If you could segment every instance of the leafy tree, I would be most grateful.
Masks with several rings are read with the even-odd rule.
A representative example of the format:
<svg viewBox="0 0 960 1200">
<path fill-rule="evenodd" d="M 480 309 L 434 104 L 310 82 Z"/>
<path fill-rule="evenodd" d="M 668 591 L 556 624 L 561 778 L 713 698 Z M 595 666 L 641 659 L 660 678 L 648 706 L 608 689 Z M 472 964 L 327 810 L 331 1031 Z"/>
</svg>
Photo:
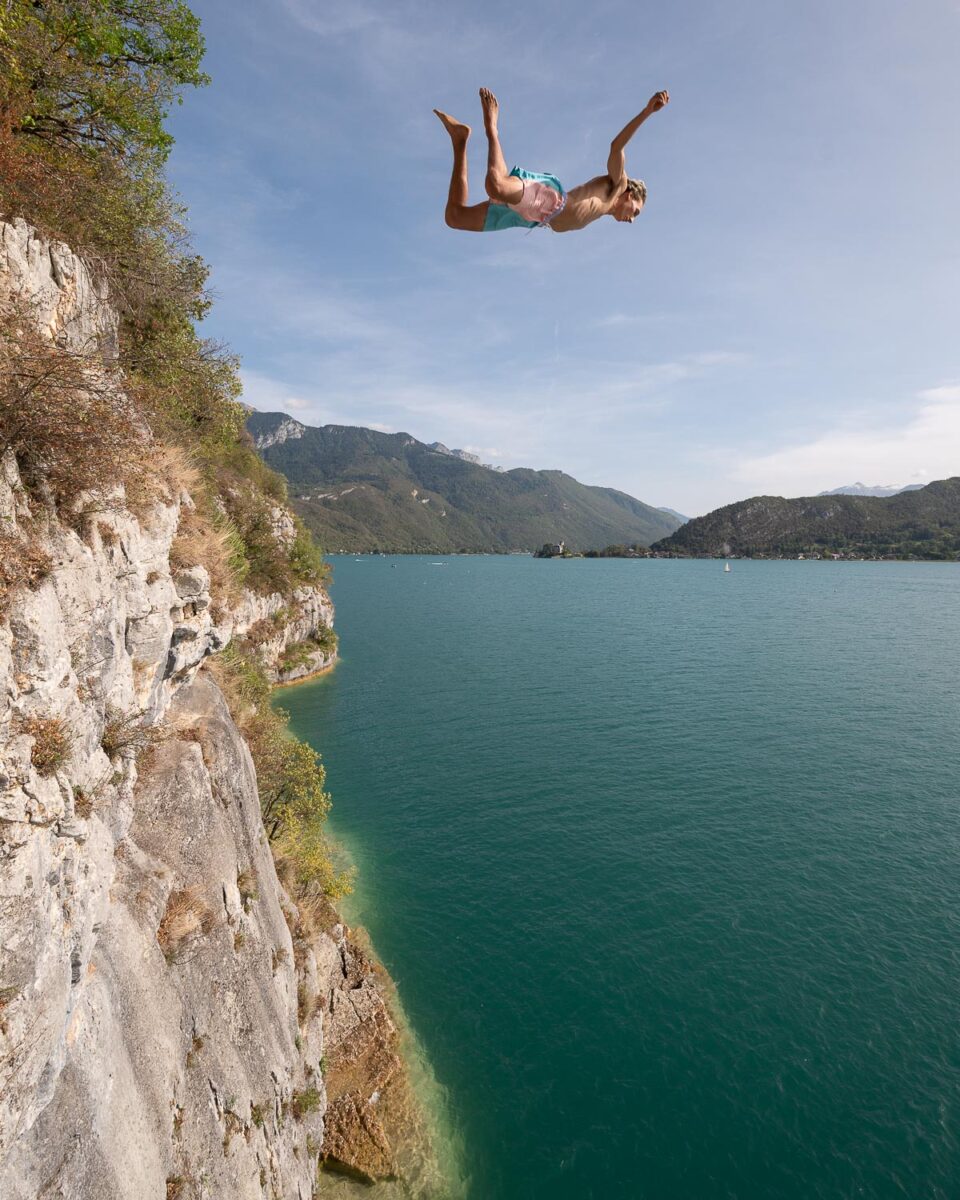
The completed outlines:
<svg viewBox="0 0 960 1200">
<path fill-rule="evenodd" d="M 146 326 L 160 307 L 189 322 L 203 316 L 205 267 L 186 247 L 182 210 L 167 189 L 161 170 L 173 140 L 162 123 L 184 87 L 208 82 L 199 67 L 204 48 L 197 19 L 181 0 L 5 0 L 0 6 L 0 213 L 24 217 L 50 236 L 67 242 L 103 275 L 128 328 L 133 319 Z"/>
<path fill-rule="evenodd" d="M 104 150 L 121 157 L 132 155 L 163 162 L 173 142 L 162 124 L 181 87 L 209 82 L 199 68 L 205 50 L 197 18 L 181 0 L 11 0 L 0 18 L 1 111 L 15 132 L 64 147 Z"/>
<path fill-rule="evenodd" d="M 292 866 L 298 887 L 303 889 L 318 888 L 327 895 L 335 898 L 351 891 L 352 872 L 338 872 L 333 863 L 324 827 L 332 802 L 325 788 L 325 771 L 319 755 L 313 748 L 288 734 L 283 713 L 264 707 L 244 728 L 256 765 L 262 814 L 269 839 L 276 849 Z"/>
<path fill-rule="evenodd" d="M 268 835 L 272 841 L 291 828 L 324 823 L 329 811 L 331 799 L 325 790 L 325 772 L 319 756 L 309 745 L 289 737 L 279 718 L 257 747 L 261 806 Z"/>
</svg>

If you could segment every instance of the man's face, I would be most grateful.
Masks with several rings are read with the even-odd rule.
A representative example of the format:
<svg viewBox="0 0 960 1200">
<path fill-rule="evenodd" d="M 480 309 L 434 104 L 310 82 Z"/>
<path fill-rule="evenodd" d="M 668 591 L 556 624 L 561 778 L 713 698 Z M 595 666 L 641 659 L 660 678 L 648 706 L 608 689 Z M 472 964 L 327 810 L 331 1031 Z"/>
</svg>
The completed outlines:
<svg viewBox="0 0 960 1200">
<path fill-rule="evenodd" d="M 630 223 L 639 215 L 643 207 L 643 203 L 629 192 L 624 192 L 613 209 L 613 215 L 618 221 Z"/>
</svg>

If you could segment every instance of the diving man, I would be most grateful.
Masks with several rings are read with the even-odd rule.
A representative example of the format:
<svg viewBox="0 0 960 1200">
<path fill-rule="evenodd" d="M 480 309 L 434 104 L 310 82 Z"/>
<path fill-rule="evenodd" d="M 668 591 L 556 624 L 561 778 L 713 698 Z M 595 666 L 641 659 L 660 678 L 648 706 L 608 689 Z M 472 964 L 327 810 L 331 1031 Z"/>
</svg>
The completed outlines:
<svg viewBox="0 0 960 1200">
<path fill-rule="evenodd" d="M 480 91 L 485 131 L 488 141 L 488 167 L 484 185 L 489 199 L 476 205 L 468 205 L 467 142 L 472 129 L 440 110 L 434 110 L 452 139 L 454 164 L 445 216 L 446 224 L 455 229 L 482 232 L 496 231 L 517 226 L 529 228 L 548 226 L 556 232 L 578 230 L 607 214 L 620 222 L 631 223 L 640 213 L 646 200 L 646 186 L 642 181 L 627 178 L 625 162 L 625 148 L 643 122 L 670 102 L 667 90 L 657 92 L 642 111 L 612 140 L 606 173 L 567 191 L 555 176 L 516 168 L 508 172 L 500 144 L 498 126 L 499 106 L 495 95 L 484 87 Z"/>
</svg>

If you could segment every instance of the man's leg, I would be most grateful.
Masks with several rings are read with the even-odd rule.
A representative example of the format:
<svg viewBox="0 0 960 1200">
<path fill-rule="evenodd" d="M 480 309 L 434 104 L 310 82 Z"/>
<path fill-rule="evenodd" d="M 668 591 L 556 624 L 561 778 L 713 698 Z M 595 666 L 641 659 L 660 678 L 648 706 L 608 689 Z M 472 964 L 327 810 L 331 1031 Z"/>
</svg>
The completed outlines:
<svg viewBox="0 0 960 1200">
<path fill-rule="evenodd" d="M 446 224 L 452 228 L 470 231 L 483 231 L 489 206 L 489 201 L 472 206 L 468 205 L 468 170 L 466 150 L 471 129 L 440 110 L 433 109 L 450 135 L 453 148 L 453 168 L 445 214 Z"/>
<path fill-rule="evenodd" d="M 517 204 L 524 194 L 524 184 L 521 180 L 509 175 L 500 144 L 498 129 L 498 118 L 499 108 L 497 99 L 487 88 L 481 88 L 480 93 L 486 134 L 488 141 L 488 167 L 485 183 L 487 193 L 491 200 L 500 204 Z"/>
</svg>

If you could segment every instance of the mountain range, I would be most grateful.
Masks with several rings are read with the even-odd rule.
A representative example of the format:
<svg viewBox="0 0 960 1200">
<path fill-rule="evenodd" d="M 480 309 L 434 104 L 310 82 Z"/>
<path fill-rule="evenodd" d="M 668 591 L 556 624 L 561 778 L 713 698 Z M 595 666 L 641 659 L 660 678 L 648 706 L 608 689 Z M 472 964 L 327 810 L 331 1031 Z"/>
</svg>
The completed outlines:
<svg viewBox="0 0 960 1200">
<path fill-rule="evenodd" d="M 901 486 L 891 485 L 866 485 L 861 482 L 851 484 L 818 493 L 818 496 L 849 495 L 879 497 L 888 497 L 907 491 L 920 490 L 925 484 L 913 484 Z"/>
<path fill-rule="evenodd" d="M 287 478 L 292 505 L 328 552 L 376 550 L 423 553 L 529 551 L 547 542 L 564 542 L 572 551 L 617 542 L 647 545 L 672 533 L 681 523 L 677 515 L 648 505 L 616 489 L 585 485 L 560 470 L 501 469 L 482 464 L 470 452 L 451 450 L 439 443 L 426 444 L 405 433 L 388 434 L 362 427 L 331 425 L 312 428 L 284 414 L 252 412 L 246 426 L 265 462 Z"/>
<path fill-rule="evenodd" d="M 769 496 L 755 497 L 726 506 L 692 520 L 651 547 L 655 552 L 695 556 L 733 555 L 759 557 L 835 554 L 845 557 L 960 559 L 960 477 L 954 477 L 887 497 L 834 494 L 794 499 Z"/>
</svg>

